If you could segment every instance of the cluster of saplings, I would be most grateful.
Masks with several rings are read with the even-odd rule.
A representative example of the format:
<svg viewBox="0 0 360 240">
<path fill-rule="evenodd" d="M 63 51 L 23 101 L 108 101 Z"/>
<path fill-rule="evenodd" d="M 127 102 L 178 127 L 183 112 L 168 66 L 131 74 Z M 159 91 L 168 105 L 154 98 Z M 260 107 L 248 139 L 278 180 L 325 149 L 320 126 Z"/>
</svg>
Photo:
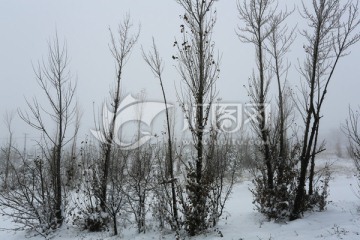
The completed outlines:
<svg viewBox="0 0 360 240">
<path fill-rule="evenodd" d="M 3 149 L 3 188 L 0 194 L 1 213 L 9 216 L 24 229 L 46 236 L 62 226 L 65 222 L 90 231 L 103 231 L 111 228 L 115 236 L 121 229 L 135 223 L 139 233 L 144 233 L 151 227 L 172 230 L 178 239 L 186 234 L 193 236 L 216 227 L 223 214 L 234 183 L 242 169 L 248 169 L 252 174 L 254 203 L 258 210 L 270 219 L 278 221 L 294 220 L 300 218 L 304 212 L 312 209 L 325 210 L 328 193 L 329 171 L 315 172 L 316 155 L 326 148 L 319 138 L 321 111 L 329 85 L 338 62 L 360 38 L 355 31 L 359 23 L 357 1 L 343 3 L 338 0 L 314 0 L 309 4 L 303 3 L 299 12 L 308 26 L 303 30 L 286 26 L 287 20 L 294 11 L 279 11 L 276 0 L 238 0 L 239 23 L 236 33 L 242 43 L 249 43 L 254 46 L 256 55 L 256 67 L 247 85 L 248 95 L 256 113 L 251 121 L 251 131 L 241 145 L 232 145 L 237 136 L 226 133 L 225 113 L 220 111 L 210 118 L 211 108 L 219 94 L 216 89 L 216 83 L 220 76 L 220 61 L 212 37 L 216 19 L 215 0 L 175 0 L 183 9 L 180 37 L 173 43 L 175 51 L 171 60 L 175 61 L 182 87 L 177 91 L 178 101 L 185 116 L 191 140 L 188 145 L 179 145 L 172 123 L 174 114 L 166 108 L 166 128 L 161 137 L 140 145 L 142 134 L 140 121 L 135 128 L 134 139 L 139 145 L 128 149 L 118 145 L 119 130 L 117 125 L 122 98 L 122 84 L 124 68 L 132 50 L 136 46 L 140 32 L 135 30 L 129 16 L 125 17 L 115 34 L 110 30 L 110 50 L 116 65 L 115 81 L 109 97 L 105 103 L 108 109 L 98 116 L 97 129 L 102 137 L 97 140 L 89 137 L 79 145 L 78 132 L 81 117 L 74 98 L 76 87 L 70 73 L 66 44 L 60 43 L 57 35 L 49 45 L 48 58 L 34 67 L 37 81 L 48 102 L 43 104 L 36 99 L 27 102 L 28 111 L 20 110 L 19 115 L 27 123 L 41 133 L 41 139 L 37 141 L 37 154 L 30 158 L 28 153 L 16 150 L 12 139 L 11 116 L 7 116 L 6 121 L 9 132 L 9 142 Z M 288 79 L 290 66 L 287 56 L 297 35 L 304 38 L 303 62 L 298 61 L 297 78 L 302 80 L 298 91 L 293 91 Z M 147 54 L 143 49 L 143 58 L 159 81 L 165 106 L 167 102 L 163 76 L 164 63 L 153 40 L 153 47 Z M 273 108 L 271 115 L 265 109 L 271 99 Z M 299 128 L 293 128 L 296 117 L 302 121 Z"/>
</svg>

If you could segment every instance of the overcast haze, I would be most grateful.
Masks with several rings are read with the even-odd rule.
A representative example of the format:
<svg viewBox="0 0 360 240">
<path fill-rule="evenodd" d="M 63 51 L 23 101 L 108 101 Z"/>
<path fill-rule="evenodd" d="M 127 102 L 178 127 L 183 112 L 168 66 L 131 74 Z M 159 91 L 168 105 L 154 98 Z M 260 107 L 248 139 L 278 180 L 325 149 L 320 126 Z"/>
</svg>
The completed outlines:
<svg viewBox="0 0 360 240">
<path fill-rule="evenodd" d="M 97 0 L 63 0 L 59 1 L 41 0 L 0 0 L 0 110 L 1 120 L 5 112 L 19 109 L 26 109 L 25 98 L 37 96 L 41 102 L 42 93 L 37 85 L 32 67 L 37 61 L 47 57 L 48 49 L 47 42 L 58 32 L 60 40 L 66 39 L 73 77 L 78 79 L 77 98 L 83 113 L 81 134 L 88 134 L 93 125 L 93 101 L 98 109 L 108 94 L 114 80 L 115 66 L 108 48 L 109 38 L 109 26 L 114 32 L 126 13 L 130 13 L 135 28 L 141 25 L 140 38 L 126 67 L 122 85 L 126 92 L 135 94 L 145 88 L 148 99 L 162 101 L 160 86 L 141 57 L 141 45 L 146 50 L 150 50 L 151 38 L 154 37 L 166 66 L 164 74 L 165 87 L 171 102 L 176 103 L 174 85 L 180 81 L 171 56 L 177 51 L 172 47 L 175 37 L 179 37 L 179 27 L 182 22 L 178 16 L 184 12 L 174 0 Z M 217 22 L 213 37 L 217 48 L 222 56 L 220 78 L 216 85 L 223 102 L 244 102 L 249 101 L 244 87 L 255 66 L 253 46 L 239 42 L 235 30 L 239 22 L 235 0 L 221 0 L 216 2 Z M 348 105 L 357 106 L 360 102 L 359 97 L 360 45 L 355 45 L 351 54 L 340 62 L 331 83 L 323 111 L 322 130 L 337 129 L 346 118 Z M 302 37 L 298 35 L 288 59 L 292 62 L 289 82 L 294 88 L 299 82 L 299 75 L 296 71 L 297 60 L 302 61 L 304 54 Z M 23 133 L 33 133 L 17 116 L 14 127 L 18 143 L 22 143 Z M 304 24 L 297 11 L 289 18 L 288 25 L 293 27 L 297 22 L 301 28 Z M 7 137 L 2 120 L 0 126 L 0 145 Z M 295 0 L 285 1 L 291 8 Z"/>
</svg>

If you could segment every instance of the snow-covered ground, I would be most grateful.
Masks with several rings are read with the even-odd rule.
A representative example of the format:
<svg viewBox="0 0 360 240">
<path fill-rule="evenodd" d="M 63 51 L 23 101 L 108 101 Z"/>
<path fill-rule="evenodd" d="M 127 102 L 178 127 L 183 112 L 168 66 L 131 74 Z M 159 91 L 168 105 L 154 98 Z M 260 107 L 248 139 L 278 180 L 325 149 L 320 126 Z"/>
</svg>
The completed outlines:
<svg viewBox="0 0 360 240">
<path fill-rule="evenodd" d="M 354 175 L 355 171 L 351 159 L 340 159 L 330 156 L 323 156 L 324 159 L 331 162 L 332 179 L 330 183 L 330 190 L 329 203 L 325 212 L 312 212 L 306 213 L 302 219 L 286 223 L 280 223 L 268 222 L 262 215 L 255 211 L 252 202 L 252 196 L 248 189 L 251 187 L 251 181 L 246 179 L 235 185 L 231 198 L 227 204 L 223 220 L 219 223 L 217 231 L 212 230 L 203 235 L 192 238 L 193 240 L 214 239 L 241 240 L 259 240 L 282 239 L 286 240 L 297 239 L 360 239 L 360 213 L 358 209 L 360 205 L 360 199 L 353 193 L 357 191 L 357 181 Z M 118 237 L 111 237 L 111 232 L 95 233 L 82 232 L 70 226 L 64 226 L 57 232 L 53 239 L 106 239 L 157 240 L 159 239 L 170 240 L 174 239 L 174 234 L 167 232 L 161 232 L 154 230 L 150 230 L 145 234 L 137 234 L 135 227 L 130 226 L 122 231 Z M 14 232 L 12 231 L 0 231 L 0 239 L 12 240 L 13 239 L 24 239 L 26 235 L 23 231 Z M 10 220 L 0 216 L 1 228 L 10 228 L 15 225 Z M 319 166 L 323 165 L 326 160 L 319 160 Z M 38 236 L 38 237 L 31 238 L 35 240 L 44 238 Z M 219 235 L 221 231 L 223 238 Z"/>
</svg>

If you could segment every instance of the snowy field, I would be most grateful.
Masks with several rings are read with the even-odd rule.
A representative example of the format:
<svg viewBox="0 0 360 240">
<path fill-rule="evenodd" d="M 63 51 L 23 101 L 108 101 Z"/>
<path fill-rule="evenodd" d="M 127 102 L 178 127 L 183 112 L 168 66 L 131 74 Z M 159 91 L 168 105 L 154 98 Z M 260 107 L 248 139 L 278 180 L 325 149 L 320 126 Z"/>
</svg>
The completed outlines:
<svg viewBox="0 0 360 240">
<path fill-rule="evenodd" d="M 250 180 L 244 177 L 243 181 L 237 183 L 234 187 L 232 196 L 227 205 L 223 220 L 219 223 L 217 231 L 211 230 L 204 234 L 190 239 L 199 240 L 210 239 L 245 240 L 259 240 L 282 239 L 286 240 L 297 239 L 360 239 L 360 213 L 358 209 L 360 205 L 360 200 L 355 194 L 357 191 L 357 181 L 354 175 L 355 173 L 352 160 L 348 159 L 339 159 L 329 156 L 323 156 L 324 160 L 319 161 L 320 166 L 325 163 L 325 160 L 331 162 L 332 179 L 330 183 L 330 195 L 328 199 L 330 201 L 325 212 L 309 212 L 301 219 L 291 222 L 278 224 L 272 221 L 268 222 L 263 216 L 255 211 L 252 202 L 252 196 L 248 189 L 252 185 Z M 161 232 L 153 230 L 149 230 L 146 234 L 137 234 L 135 227 L 128 226 L 126 229 L 122 229 L 121 234 L 117 237 L 111 237 L 111 232 L 93 233 L 82 232 L 71 226 L 64 225 L 53 237 L 53 239 L 105 239 L 158 240 L 162 239 L 166 240 L 170 240 L 174 239 L 174 235 L 170 232 Z M 4 230 L 0 232 L 0 239 L 12 240 L 13 239 L 23 239 L 29 235 L 22 231 L 17 232 Z M 0 216 L 1 228 L 12 228 L 17 227 L 8 219 Z M 44 239 L 41 237 L 37 236 L 29 239 Z"/>
</svg>

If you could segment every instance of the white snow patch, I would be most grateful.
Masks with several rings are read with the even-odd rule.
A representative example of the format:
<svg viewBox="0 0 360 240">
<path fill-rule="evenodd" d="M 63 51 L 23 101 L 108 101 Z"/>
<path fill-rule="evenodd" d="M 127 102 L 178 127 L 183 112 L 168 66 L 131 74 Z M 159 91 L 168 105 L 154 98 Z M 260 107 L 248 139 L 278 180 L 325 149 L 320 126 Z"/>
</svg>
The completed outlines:
<svg viewBox="0 0 360 240">
<path fill-rule="evenodd" d="M 354 168 L 350 159 L 338 159 L 334 158 L 329 161 L 333 162 L 331 169 L 333 173 L 333 178 L 330 183 L 330 190 L 329 203 L 325 212 L 309 212 L 301 219 L 281 224 L 266 220 L 263 215 L 255 211 L 252 202 L 252 195 L 249 190 L 252 185 L 251 181 L 246 180 L 235 185 L 233 189 L 233 193 L 227 204 L 225 214 L 217 227 L 218 231 L 210 230 L 202 235 L 190 239 L 193 240 L 216 239 L 239 240 L 257 240 L 282 239 L 286 240 L 299 239 L 360 239 L 360 214 L 358 211 L 360 204 L 360 199 L 353 193 L 356 191 L 357 180 L 354 176 Z M 174 240 L 174 234 L 170 232 L 163 232 L 151 230 L 144 234 L 137 234 L 135 226 L 130 226 L 126 229 L 122 229 L 120 236 L 115 237 L 111 236 L 111 229 L 109 232 L 95 233 L 82 232 L 72 226 L 65 225 L 55 233 L 54 239 L 104 239 L 155 240 L 159 239 L 170 240 Z M 13 232 L 15 231 L 0 231 L 0 239 L 13 240 L 24 239 L 27 233 L 23 231 Z M 1 229 L 12 228 L 16 226 L 10 219 L 0 216 Z M 327 160 L 321 160 L 317 162 L 319 166 L 324 165 Z M 38 236 L 30 239 L 44 239 Z M 217 231 L 221 232 L 223 236 L 222 239 Z"/>
</svg>

